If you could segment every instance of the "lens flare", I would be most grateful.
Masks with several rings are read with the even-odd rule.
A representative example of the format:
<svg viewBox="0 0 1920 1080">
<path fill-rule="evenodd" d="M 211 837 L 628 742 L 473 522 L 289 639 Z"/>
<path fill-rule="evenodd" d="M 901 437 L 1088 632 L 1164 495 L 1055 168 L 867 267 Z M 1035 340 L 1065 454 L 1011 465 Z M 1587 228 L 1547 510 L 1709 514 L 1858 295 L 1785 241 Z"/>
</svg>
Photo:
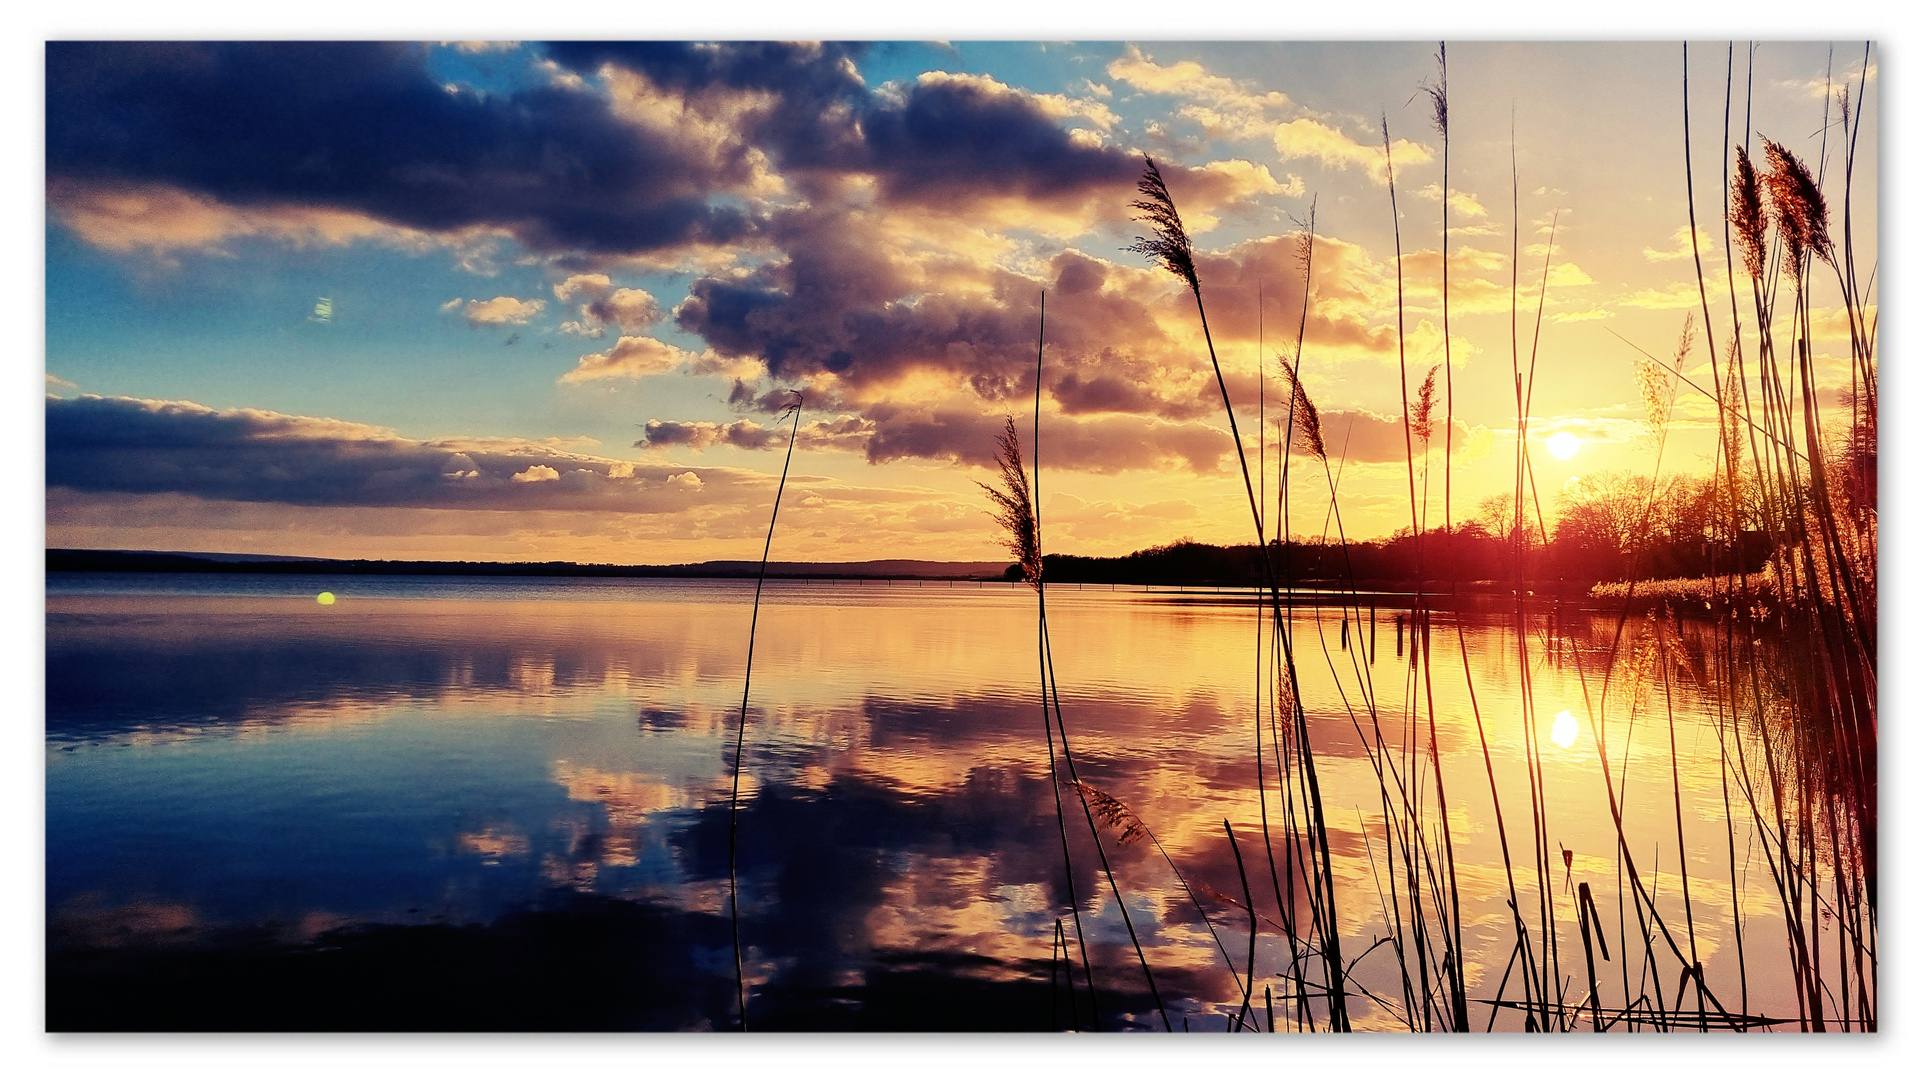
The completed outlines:
<svg viewBox="0 0 1920 1080">
<path fill-rule="evenodd" d="M 1562 431 L 1555 434 L 1547 440 L 1547 448 L 1554 458 L 1560 460 L 1568 460 L 1577 454 L 1581 446 L 1581 440 L 1571 432 Z"/>
<path fill-rule="evenodd" d="M 336 603 L 336 598 L 333 593 L 323 591 L 317 595 L 316 599 L 317 603 L 323 606 L 330 606 Z"/>
<path fill-rule="evenodd" d="M 1556 715 L 1551 733 L 1552 740 L 1561 747 L 1571 747 L 1577 739 L 1579 732 L 1579 722 L 1570 711 L 1563 710 Z"/>
</svg>

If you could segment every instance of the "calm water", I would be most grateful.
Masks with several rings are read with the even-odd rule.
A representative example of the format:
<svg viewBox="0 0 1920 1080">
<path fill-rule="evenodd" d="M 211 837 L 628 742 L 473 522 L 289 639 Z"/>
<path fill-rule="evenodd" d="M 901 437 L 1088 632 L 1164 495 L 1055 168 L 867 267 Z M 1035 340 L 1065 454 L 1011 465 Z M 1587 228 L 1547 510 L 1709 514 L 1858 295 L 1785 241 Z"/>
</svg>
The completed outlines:
<svg viewBox="0 0 1920 1080">
<path fill-rule="evenodd" d="M 50 1027 L 727 1027 L 734 988 L 727 902 L 728 783 L 753 583 L 50 574 L 47 583 L 46 801 Z M 771 583 L 760 617 L 740 819 L 743 931 L 756 1027 L 1049 1028 L 1072 1022 L 1048 981 L 1065 885 L 1036 686 L 1033 594 L 1024 587 Z M 1054 587 L 1048 601 L 1062 704 L 1082 778 L 1132 807 L 1193 885 L 1238 967 L 1247 963 L 1241 879 L 1222 822 L 1234 822 L 1260 909 L 1274 913 L 1254 770 L 1255 610 L 1228 597 Z M 1712 700 L 1682 671 L 1668 694 L 1618 675 L 1607 700 L 1610 749 L 1641 871 L 1673 925 L 1682 925 L 1672 769 L 1678 762 L 1692 923 L 1711 985 L 1738 996 L 1731 928 L 1734 883 L 1743 882 L 1750 1012 L 1794 1013 L 1793 991 L 1780 968 L 1779 910 L 1737 804 L 1731 871 Z M 1433 694 L 1458 858 L 1470 997 L 1493 998 L 1514 943 L 1488 781 L 1457 644 L 1463 636 L 1527 909 L 1533 900 L 1518 643 L 1509 618 L 1435 616 Z M 1294 613 L 1303 700 L 1315 735 L 1350 959 L 1383 933 L 1380 792 L 1355 724 L 1370 693 L 1394 743 L 1413 681 L 1387 608 L 1342 632 L 1339 609 Z M 1580 948 L 1567 886 L 1590 881 L 1610 938 L 1617 932 L 1615 836 L 1592 734 L 1612 616 L 1566 613 L 1529 631 L 1561 949 Z M 1106 839 L 1115 872 L 1175 1027 L 1222 1030 L 1239 1001 L 1219 948 L 1154 846 Z M 1107 1027 L 1160 1025 L 1082 821 L 1072 849 Z M 1355 965 L 1356 979 L 1397 1001 L 1399 972 L 1382 948 Z M 1636 957 L 1600 966 L 1604 998 L 1644 977 Z M 1262 978 L 1287 963 L 1279 932 L 1264 925 L 1255 945 Z M 1562 709 L 1579 725 L 1566 747 L 1549 738 Z M 1356 1026 L 1398 1026 L 1361 1001 Z M 1563 955 L 1562 973 L 1584 987 L 1585 966 Z"/>
</svg>

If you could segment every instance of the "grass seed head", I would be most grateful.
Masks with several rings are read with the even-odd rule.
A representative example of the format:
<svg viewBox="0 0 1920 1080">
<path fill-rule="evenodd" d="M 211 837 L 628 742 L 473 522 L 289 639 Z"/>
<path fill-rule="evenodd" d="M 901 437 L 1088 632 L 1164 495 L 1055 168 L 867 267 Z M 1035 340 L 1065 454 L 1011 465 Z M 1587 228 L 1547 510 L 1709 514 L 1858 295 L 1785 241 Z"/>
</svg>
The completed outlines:
<svg viewBox="0 0 1920 1080">
<path fill-rule="evenodd" d="M 1118 843 L 1123 846 L 1133 843 L 1147 836 L 1147 829 L 1143 821 L 1128 807 L 1114 796 L 1081 781 L 1062 779 L 1061 784 L 1075 790 L 1086 802 L 1087 808 L 1104 824 L 1118 833 Z"/>
<path fill-rule="evenodd" d="M 1144 173 L 1137 187 L 1143 198 L 1129 204 L 1136 212 L 1135 219 L 1151 226 L 1155 234 L 1153 238 L 1139 237 L 1126 250 L 1144 254 L 1157 261 L 1187 284 L 1197 297 L 1199 285 L 1190 241 L 1164 180 L 1151 158 L 1146 158 Z"/>
<path fill-rule="evenodd" d="M 1449 119 L 1446 74 L 1445 48 L 1443 43 L 1436 57 L 1439 75 L 1434 82 L 1421 82 L 1419 89 L 1428 95 L 1432 104 L 1433 122 L 1436 131 L 1444 137 L 1448 134 L 1448 123 Z"/>
<path fill-rule="evenodd" d="M 1760 181 L 1744 146 L 1736 149 L 1736 172 L 1730 190 L 1731 208 L 1728 215 L 1740 245 L 1744 270 L 1750 278 L 1759 279 L 1764 271 L 1768 217 L 1762 198 Z"/>
<path fill-rule="evenodd" d="M 1004 489 L 983 483 L 979 484 L 995 507 L 991 515 L 1006 531 L 1003 542 L 1021 565 L 1027 583 L 1037 590 L 1041 585 L 1042 563 L 1037 524 L 1017 432 L 1012 417 L 1007 417 L 1004 429 L 996 438 L 998 449 L 995 460 L 999 468 Z"/>
<path fill-rule="evenodd" d="M 1435 392 L 1435 382 L 1438 365 L 1431 367 L 1421 386 L 1411 420 L 1412 433 L 1423 442 L 1430 442 L 1433 432 L 1433 416 Z"/>
<path fill-rule="evenodd" d="M 1281 358 L 1281 366 L 1291 385 L 1293 417 L 1296 443 L 1317 459 L 1326 460 L 1326 453 L 1321 425 L 1317 410 L 1292 367 Z"/>
<path fill-rule="evenodd" d="M 1686 316 L 1672 365 L 1665 365 L 1650 356 L 1640 356 L 1635 365 L 1636 379 L 1653 433 L 1656 439 L 1663 435 L 1671 415 L 1677 382 L 1672 376 L 1673 371 L 1683 371 L 1694 340 L 1696 323 L 1690 311 Z"/>
<path fill-rule="evenodd" d="M 1805 253 L 1809 253 L 1832 264 L 1831 242 L 1828 233 L 1828 211 L 1825 199 L 1818 184 L 1802 161 L 1781 145 L 1769 139 L 1764 141 L 1769 170 L 1765 180 L 1769 200 L 1789 257 L 1789 269 L 1797 281 L 1801 277 Z"/>
</svg>

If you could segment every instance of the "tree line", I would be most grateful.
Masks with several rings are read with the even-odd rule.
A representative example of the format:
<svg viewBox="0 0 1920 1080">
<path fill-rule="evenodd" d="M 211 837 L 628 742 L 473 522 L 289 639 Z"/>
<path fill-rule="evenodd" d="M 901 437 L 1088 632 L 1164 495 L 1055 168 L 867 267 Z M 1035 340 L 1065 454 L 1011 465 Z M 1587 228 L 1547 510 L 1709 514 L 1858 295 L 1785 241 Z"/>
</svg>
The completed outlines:
<svg viewBox="0 0 1920 1080">
<path fill-rule="evenodd" d="M 1523 577 L 1530 589 L 1583 591 L 1596 582 L 1677 578 L 1757 571 L 1765 564 L 1768 538 L 1745 526 L 1754 519 L 1744 508 L 1735 516 L 1726 489 L 1707 478 L 1682 474 L 1656 479 L 1639 473 L 1610 472 L 1581 478 L 1553 497 L 1551 506 L 1529 500 L 1516 518 L 1511 494 L 1488 498 L 1464 523 L 1420 531 L 1403 528 L 1384 538 L 1343 541 L 1336 536 L 1272 541 L 1274 564 L 1292 583 L 1309 586 L 1410 587 L 1454 584 L 1504 590 Z M 1070 583 L 1259 585 L 1260 568 L 1254 545 L 1213 545 L 1183 539 L 1116 557 L 1044 555 L 1043 574 L 1051 581 Z M 1011 581 L 1025 576 L 1016 564 L 1005 571 Z"/>
</svg>

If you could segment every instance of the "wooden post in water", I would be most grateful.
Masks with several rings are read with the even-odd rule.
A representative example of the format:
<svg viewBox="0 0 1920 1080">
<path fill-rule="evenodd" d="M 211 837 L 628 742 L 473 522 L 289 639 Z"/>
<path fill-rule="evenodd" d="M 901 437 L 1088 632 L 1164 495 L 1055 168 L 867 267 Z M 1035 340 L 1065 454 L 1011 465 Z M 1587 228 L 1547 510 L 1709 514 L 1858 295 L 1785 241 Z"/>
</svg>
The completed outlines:
<svg viewBox="0 0 1920 1080">
<path fill-rule="evenodd" d="M 1396 614 L 1395 619 L 1396 641 L 1396 658 L 1404 657 L 1404 614 Z"/>
<path fill-rule="evenodd" d="M 1348 646 L 1349 626 L 1348 619 L 1343 616 L 1341 624 L 1341 647 L 1342 651 L 1348 651 Z"/>
</svg>

